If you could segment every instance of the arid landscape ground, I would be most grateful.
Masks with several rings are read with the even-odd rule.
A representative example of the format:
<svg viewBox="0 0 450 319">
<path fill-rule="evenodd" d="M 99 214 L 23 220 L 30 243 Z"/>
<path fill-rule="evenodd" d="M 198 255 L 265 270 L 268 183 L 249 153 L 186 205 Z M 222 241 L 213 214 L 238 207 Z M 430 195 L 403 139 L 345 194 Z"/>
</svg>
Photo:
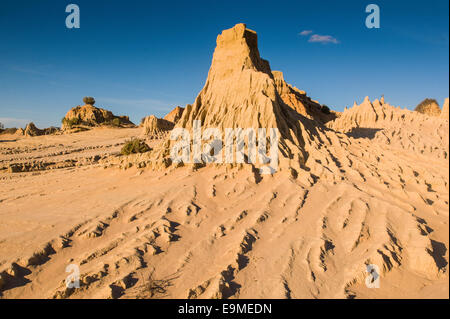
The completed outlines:
<svg viewBox="0 0 450 319">
<path fill-rule="evenodd" d="M 240 24 L 219 34 L 210 70 L 204 87 L 192 105 L 176 109 L 165 119 L 147 117 L 139 127 L 130 125 L 125 117 L 117 117 L 93 106 L 94 101 L 68 111 L 61 131 L 46 135 L 30 136 L 22 132 L 0 135 L 0 294 L 2 298 L 449 298 L 449 133 L 448 98 L 442 109 L 426 114 L 390 105 L 382 96 L 372 101 L 368 98 L 342 112 L 335 112 L 308 97 L 306 93 L 286 83 L 281 72 L 272 71 L 268 62 L 260 57 L 256 33 Z M 175 127 L 191 130 L 194 120 L 200 120 L 203 128 L 277 128 L 280 133 L 278 170 L 273 174 L 259 175 L 258 164 L 174 164 L 169 159 L 171 130 Z M 127 156 L 120 153 L 123 147 L 131 138 L 141 138 L 152 150 Z M 71 264 L 80 266 L 81 288 L 66 288 L 66 267 Z M 380 270 L 379 288 L 368 288 L 366 265 L 376 265 Z M 111 123 L 117 118 L 115 125 L 97 125 L 99 121 Z"/>
</svg>

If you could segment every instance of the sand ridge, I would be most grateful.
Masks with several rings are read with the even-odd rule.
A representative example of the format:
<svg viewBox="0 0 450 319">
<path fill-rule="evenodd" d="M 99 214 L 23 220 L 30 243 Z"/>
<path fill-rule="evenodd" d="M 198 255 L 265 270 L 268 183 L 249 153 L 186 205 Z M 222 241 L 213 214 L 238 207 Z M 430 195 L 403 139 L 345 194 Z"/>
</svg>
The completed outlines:
<svg viewBox="0 0 450 319">
<path fill-rule="evenodd" d="M 40 290 L 39 297 L 109 297 L 242 298 L 246 297 L 273 298 L 427 297 L 431 287 L 436 287 L 432 296 L 448 297 L 448 158 L 437 156 L 433 158 L 417 149 L 399 147 L 399 143 L 374 143 L 370 137 L 356 137 L 325 130 L 328 134 L 321 135 L 321 147 L 305 164 L 311 170 L 294 177 L 287 171 L 259 180 L 250 167 L 228 168 L 206 167 L 196 171 L 186 167 L 164 173 L 133 168 L 126 170 L 104 169 L 101 164 L 82 166 L 68 172 L 61 170 L 45 171 L 40 175 L 19 176 L 11 173 L 2 184 L 2 225 L 11 232 L 23 226 L 13 224 L 23 219 L 14 212 L 32 211 L 41 228 L 46 219 L 54 235 L 33 240 L 39 248 L 28 244 L 26 236 L 12 246 L 5 245 L 13 239 L 6 235 L 2 245 L 10 259 L 1 260 L 7 274 L 5 297 L 33 297 Z M 69 262 L 81 265 L 83 284 L 81 290 L 69 291 L 62 281 L 65 277 L 64 269 Z M 383 270 L 381 289 L 367 289 L 364 284 L 366 263 L 375 263 Z M 10 249 L 17 251 L 23 245 L 28 246 L 28 258 L 18 253 L 16 262 Z M 146 285 L 150 276 L 164 288 L 149 289 Z M 68 227 L 58 234 L 58 218 Z M 69 213 L 52 220 L 61 207 Z M 17 194 L 13 184 L 24 193 L 14 198 L 5 194 Z M 36 211 L 44 202 L 46 214 Z M 61 178 L 68 187 L 59 190 Z M 47 185 L 39 185 L 44 178 Z M 48 193 L 53 187 L 59 191 Z"/>
</svg>

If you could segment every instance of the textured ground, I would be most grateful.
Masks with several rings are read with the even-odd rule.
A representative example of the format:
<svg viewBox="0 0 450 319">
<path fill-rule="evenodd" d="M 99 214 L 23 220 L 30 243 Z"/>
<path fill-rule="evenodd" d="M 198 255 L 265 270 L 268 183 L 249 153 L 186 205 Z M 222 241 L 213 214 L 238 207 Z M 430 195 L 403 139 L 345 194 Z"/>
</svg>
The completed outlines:
<svg viewBox="0 0 450 319">
<path fill-rule="evenodd" d="M 425 155 L 396 143 L 375 143 L 378 137 L 355 137 L 324 130 L 323 145 L 307 162 L 312 170 L 301 172 L 295 179 L 287 170 L 262 179 L 249 168 L 204 167 L 197 171 L 187 167 L 164 171 L 104 168 L 102 162 L 87 162 L 73 167 L 14 173 L 3 170 L 0 188 L 0 268 L 3 283 L 2 294 L 3 298 L 51 298 L 56 297 L 95 298 L 361 298 L 448 297 L 448 193 L 448 158 L 440 152 Z M 72 145 L 87 150 L 57 156 L 72 158 L 118 152 L 119 146 L 95 149 L 89 146 L 119 144 L 129 137 L 139 135 L 139 129 L 124 130 L 104 129 L 67 135 L 27 138 L 1 143 L 1 161 L 10 163 L 28 158 L 50 157 L 57 145 Z M 68 264 L 80 265 L 82 284 L 80 289 L 66 289 L 64 282 Z M 368 289 L 365 283 L 367 263 L 377 264 L 382 272 L 378 289 Z M 6 150 L 24 150 L 27 146 L 28 152 L 11 155 Z M 92 134 L 98 136 L 93 143 Z"/>
</svg>

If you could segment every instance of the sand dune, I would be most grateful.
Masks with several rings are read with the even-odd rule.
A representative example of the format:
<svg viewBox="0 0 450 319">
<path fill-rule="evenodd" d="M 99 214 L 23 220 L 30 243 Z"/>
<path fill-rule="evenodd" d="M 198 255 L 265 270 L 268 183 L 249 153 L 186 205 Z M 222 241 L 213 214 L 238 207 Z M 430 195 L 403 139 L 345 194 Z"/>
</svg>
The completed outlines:
<svg viewBox="0 0 450 319">
<path fill-rule="evenodd" d="M 5 173 L 2 181 L 1 250 L 4 287 L 3 296 L 9 298 L 44 297 L 111 298 L 122 297 L 186 298 L 235 297 L 279 298 L 410 297 L 448 297 L 448 169 L 442 159 L 431 161 L 426 157 L 399 148 L 381 147 L 378 155 L 361 155 L 374 145 L 369 138 L 347 138 L 348 156 L 338 155 L 333 162 L 319 164 L 313 159 L 315 170 L 296 179 L 286 172 L 255 182 L 255 174 L 248 168 L 204 168 L 198 171 L 183 167 L 168 173 L 132 168 L 128 170 L 105 169 L 99 164 L 45 171 L 39 174 Z M 65 288 L 65 267 L 71 263 L 80 264 L 83 287 L 74 291 Z M 381 288 L 369 289 L 364 286 L 365 263 L 376 263 L 382 270 Z M 149 289 L 147 285 L 151 274 L 165 289 Z"/>
<path fill-rule="evenodd" d="M 206 127 L 275 126 L 281 130 L 279 171 L 271 175 L 260 175 L 251 164 L 155 166 L 155 161 L 165 157 L 171 142 L 168 137 L 152 138 L 144 136 L 142 128 L 125 129 L 99 128 L 74 134 L 32 137 L 2 136 L 0 164 L 4 167 L 0 176 L 0 290 L 3 298 L 449 298 L 448 257 L 449 235 L 449 120 L 394 107 L 382 101 L 365 99 L 363 103 L 329 117 L 302 93 L 280 96 L 280 77 L 274 78 L 268 62 L 258 57 L 256 34 L 240 24 L 220 35 L 207 82 L 194 104 L 185 109 L 175 127 L 191 128 L 193 119 L 201 119 Z M 118 155 L 121 145 L 131 137 L 145 137 L 154 151 L 125 157 Z M 66 268 L 69 264 L 80 265 L 81 288 L 65 288 Z M 368 264 L 380 267 L 380 287 L 372 289 L 366 286 Z"/>
</svg>

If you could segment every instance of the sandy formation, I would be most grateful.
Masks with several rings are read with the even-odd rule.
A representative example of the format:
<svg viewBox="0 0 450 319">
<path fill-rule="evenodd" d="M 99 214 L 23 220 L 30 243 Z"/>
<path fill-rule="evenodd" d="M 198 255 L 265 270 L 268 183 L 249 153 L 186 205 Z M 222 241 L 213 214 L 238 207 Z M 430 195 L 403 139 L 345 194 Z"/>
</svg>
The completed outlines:
<svg viewBox="0 0 450 319">
<path fill-rule="evenodd" d="M 144 129 L 96 129 L 83 133 L 25 138 L 1 135 L 0 158 L 4 167 L 0 176 L 0 290 L 3 298 L 449 298 L 448 260 L 449 232 L 449 120 L 389 106 L 383 99 L 371 102 L 368 98 L 339 115 L 326 109 L 283 81 L 280 74 L 271 72 L 269 63 L 259 57 L 256 33 L 239 24 L 218 36 L 216 48 L 206 84 L 192 105 L 187 106 L 175 127 L 191 129 L 193 120 L 200 120 L 203 126 L 223 128 L 274 127 L 280 130 L 280 169 L 272 175 L 260 175 L 251 164 L 231 165 L 210 164 L 203 167 L 170 165 L 154 170 L 146 168 L 156 166 L 155 161 L 165 157 L 172 142 L 167 137 L 151 140 L 152 152 L 123 156 L 115 153 L 128 138 L 144 136 Z M 54 162 L 95 155 L 101 157 L 75 166 L 15 173 L 7 169 L 11 163 L 27 163 L 38 157 L 45 161 L 54 156 Z M 66 268 L 70 264 L 80 265 L 81 289 L 65 288 Z M 380 271 L 380 288 L 366 287 L 366 265 L 376 265 Z M 53 148 L 63 151 L 75 148 L 71 154 L 53 154 Z"/>
<path fill-rule="evenodd" d="M 175 124 L 176 124 L 181 117 L 184 110 L 184 108 L 179 106 L 177 106 L 169 113 L 164 117 L 164 120 L 166 120 Z"/>
<path fill-rule="evenodd" d="M 284 82 L 281 72 L 272 73 L 269 62 L 261 58 L 259 52 L 256 32 L 246 28 L 245 24 L 238 24 L 232 28 L 224 31 L 216 39 L 217 44 L 205 85 L 192 105 L 187 105 L 175 128 L 184 128 L 192 132 L 194 121 L 199 120 L 203 128 L 217 128 L 224 132 L 228 128 L 256 129 L 261 128 L 278 128 L 280 135 L 279 147 L 280 151 L 280 169 L 289 169 L 295 174 L 303 165 L 308 155 L 305 148 L 305 144 L 311 144 L 309 131 L 324 130 L 320 123 L 335 118 L 336 114 L 329 114 L 321 110 L 320 104 L 311 100 L 305 93 L 292 87 Z M 156 152 L 156 157 L 148 159 L 145 165 L 157 168 L 164 168 L 171 164 L 170 157 L 170 150 L 175 143 L 167 137 L 165 141 Z M 255 168 L 260 168 L 262 163 L 255 163 Z M 249 157 L 248 151 L 244 156 Z"/>
<path fill-rule="evenodd" d="M 338 117 L 340 113 L 334 111 L 328 110 L 323 106 L 306 95 L 306 92 L 293 87 L 284 81 L 283 73 L 279 71 L 272 71 L 272 73 L 277 91 L 284 103 L 294 109 L 298 113 L 310 119 L 316 120 L 322 123 L 325 123 Z"/>
<path fill-rule="evenodd" d="M 45 135 L 56 134 L 60 132 L 60 129 L 55 127 L 51 127 L 42 129 L 37 128 L 33 122 L 30 122 L 26 127 L 23 132 L 23 135 L 28 136 L 36 136 Z"/>
<path fill-rule="evenodd" d="M 428 98 L 424 100 L 415 108 L 415 112 L 416 111 L 423 114 L 431 116 L 440 116 L 441 112 L 441 110 L 436 100 Z"/>
<path fill-rule="evenodd" d="M 20 135 L 24 135 L 24 129 L 22 128 L 18 128 L 12 127 L 14 128 L 10 128 L 0 129 L 0 135 L 9 135 L 13 134 Z"/>
<path fill-rule="evenodd" d="M 58 135 L 49 135 L 30 138 L 13 134 L 9 135 L 5 134 L 0 137 L 0 148 L 1 152 L 0 163 L 0 172 L 35 172 L 52 169 L 84 166 L 90 164 L 96 163 L 100 160 L 117 156 L 128 138 L 141 135 L 141 129 L 116 129 L 98 128 L 94 130 L 82 132 L 75 134 L 69 134 L 64 138 Z"/>
<path fill-rule="evenodd" d="M 400 148 L 409 149 L 415 152 L 432 157 L 448 159 L 448 151 L 449 145 L 448 136 L 449 126 L 448 121 L 444 121 L 440 118 L 433 116 L 429 116 L 392 106 L 387 103 L 382 103 L 377 99 L 371 102 L 367 96 L 359 106 L 355 104 L 352 108 L 345 110 L 339 118 L 332 122 L 328 123 L 329 127 L 337 131 L 344 132 L 349 136 L 356 138 L 362 138 L 367 137 L 372 139 L 378 144 L 394 145 Z"/>
<path fill-rule="evenodd" d="M 144 132 L 144 134 L 152 137 L 156 137 L 156 138 L 165 136 L 167 132 L 173 129 L 174 125 L 174 123 L 165 119 L 157 118 L 156 116 L 152 115 L 144 118 L 142 125 Z"/>
<path fill-rule="evenodd" d="M 134 124 L 129 120 L 128 116 L 116 116 L 110 111 L 100 108 L 98 108 L 90 104 L 86 104 L 82 106 L 77 106 L 69 110 L 65 116 L 62 121 L 62 129 L 65 131 L 72 132 L 75 130 L 79 131 L 81 129 L 89 129 L 93 127 L 97 127 L 101 125 L 112 125 L 120 127 L 134 127 Z"/>
<path fill-rule="evenodd" d="M 0 135 L 11 135 L 11 134 L 19 136 L 38 136 L 43 135 L 60 134 L 61 130 L 59 128 L 55 127 L 50 127 L 42 129 L 37 128 L 35 124 L 31 122 L 26 125 L 25 129 L 21 128 L 6 128 L 2 130 L 0 130 Z"/>
<path fill-rule="evenodd" d="M 441 112 L 440 117 L 448 120 L 449 118 L 449 98 L 446 98 L 444 102 L 443 107 Z"/>
<path fill-rule="evenodd" d="M 29 136 L 37 136 L 42 135 L 44 134 L 42 130 L 38 129 L 32 121 L 31 123 L 27 124 L 27 125 L 24 131 L 24 135 Z"/>
</svg>

